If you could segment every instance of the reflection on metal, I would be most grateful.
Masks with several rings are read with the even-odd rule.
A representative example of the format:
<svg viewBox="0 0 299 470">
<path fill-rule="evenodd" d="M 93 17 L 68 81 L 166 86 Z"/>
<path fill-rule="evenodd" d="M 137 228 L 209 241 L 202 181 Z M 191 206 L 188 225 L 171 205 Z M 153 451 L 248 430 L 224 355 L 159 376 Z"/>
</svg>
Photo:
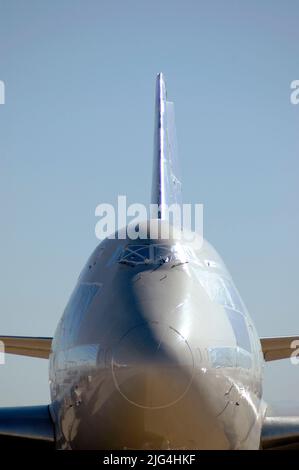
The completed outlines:
<svg viewBox="0 0 299 470">
<path fill-rule="evenodd" d="M 239 367 L 243 369 L 251 369 L 252 365 L 251 355 L 243 349 L 238 347 L 218 347 L 216 348 L 209 348 L 209 355 L 211 366 L 214 368 L 230 368 Z"/>
<path fill-rule="evenodd" d="M 209 355 L 212 367 L 236 367 L 236 348 L 223 347 L 221 348 L 210 348 L 209 351 Z"/>
<path fill-rule="evenodd" d="M 245 319 L 243 315 L 237 311 L 233 310 L 229 308 L 225 308 L 226 312 L 230 321 L 236 340 L 238 346 L 251 353 L 251 347 L 247 324 Z"/>
<path fill-rule="evenodd" d="M 199 281 L 202 286 L 206 291 L 212 301 L 224 306 L 240 312 L 244 312 L 244 307 L 241 299 L 238 293 L 231 280 L 224 277 L 214 272 L 205 271 L 198 268 L 196 271 L 197 277 Z"/>
</svg>

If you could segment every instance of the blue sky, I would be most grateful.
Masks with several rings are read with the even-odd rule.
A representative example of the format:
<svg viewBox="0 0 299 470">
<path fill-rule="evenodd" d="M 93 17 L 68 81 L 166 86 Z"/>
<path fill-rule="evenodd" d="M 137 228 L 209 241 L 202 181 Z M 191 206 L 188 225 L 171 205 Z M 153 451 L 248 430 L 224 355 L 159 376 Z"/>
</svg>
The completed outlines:
<svg viewBox="0 0 299 470">
<path fill-rule="evenodd" d="M 150 194 L 152 157 L 155 73 L 163 71 L 167 80 L 169 97 L 175 101 L 177 132 L 185 202 L 204 204 L 204 234 L 220 253 L 231 272 L 261 336 L 299 334 L 298 267 L 298 188 L 299 106 L 290 105 L 290 82 L 298 78 L 299 6 L 298 2 L 248 1 L 119 1 L 32 1 L 0 0 L 0 78 L 6 84 L 6 105 L 0 106 L 1 204 L 1 293 L 0 334 L 52 336 L 80 270 L 96 244 L 94 209 L 101 202 L 116 202 L 117 194 L 126 194 L 129 202 L 148 203 Z M 0 405 L 16 405 L 48 402 L 47 361 L 7 356 L 5 365 L 0 365 Z M 267 364 L 265 372 L 265 394 L 271 400 L 296 399 L 299 381 L 299 367 L 286 362 Z"/>
</svg>

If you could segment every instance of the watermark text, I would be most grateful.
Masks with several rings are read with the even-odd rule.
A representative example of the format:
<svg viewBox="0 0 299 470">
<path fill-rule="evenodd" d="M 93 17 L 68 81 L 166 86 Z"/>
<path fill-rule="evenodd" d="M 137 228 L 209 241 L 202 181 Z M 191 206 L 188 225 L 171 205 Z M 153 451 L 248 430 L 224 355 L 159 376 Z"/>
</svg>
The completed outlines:
<svg viewBox="0 0 299 470">
<path fill-rule="evenodd" d="M 150 204 L 149 208 L 143 204 L 137 203 L 127 205 L 127 197 L 119 194 L 116 209 L 112 204 L 104 203 L 99 204 L 95 210 L 95 216 L 100 218 L 95 227 L 95 235 L 100 241 L 105 238 L 120 239 L 124 239 L 128 238 L 132 240 L 140 239 L 157 238 L 167 239 L 171 238 L 184 239 L 187 241 L 193 241 L 195 237 L 201 239 L 203 238 L 203 204 L 176 204 L 166 205 Z"/>
<path fill-rule="evenodd" d="M 0 80 L 0 105 L 6 104 L 5 103 L 5 85 L 4 81 Z"/>
</svg>

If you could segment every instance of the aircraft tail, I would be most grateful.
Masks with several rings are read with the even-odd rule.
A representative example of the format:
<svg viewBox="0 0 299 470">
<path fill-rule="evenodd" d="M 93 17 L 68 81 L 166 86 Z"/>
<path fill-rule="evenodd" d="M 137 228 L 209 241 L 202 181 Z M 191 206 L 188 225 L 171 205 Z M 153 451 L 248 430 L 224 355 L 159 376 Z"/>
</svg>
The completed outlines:
<svg viewBox="0 0 299 470">
<path fill-rule="evenodd" d="M 160 207 L 158 214 L 158 218 L 165 219 L 167 212 L 164 207 L 175 203 L 180 205 L 182 204 L 181 191 L 181 182 L 179 178 L 178 165 L 176 136 L 174 114 L 174 103 L 167 101 L 166 87 L 164 78 L 162 73 L 158 73 L 156 81 L 155 121 L 154 144 L 154 155 L 152 185 L 152 192 L 151 203 L 156 204 Z"/>
</svg>

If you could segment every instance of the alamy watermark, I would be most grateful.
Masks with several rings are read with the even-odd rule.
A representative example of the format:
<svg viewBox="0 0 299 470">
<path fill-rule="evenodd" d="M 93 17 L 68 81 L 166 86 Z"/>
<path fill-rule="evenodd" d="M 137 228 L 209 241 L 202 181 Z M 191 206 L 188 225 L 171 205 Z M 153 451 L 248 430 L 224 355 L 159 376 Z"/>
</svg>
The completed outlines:
<svg viewBox="0 0 299 470">
<path fill-rule="evenodd" d="M 4 81 L 0 80 L 0 105 L 6 104 L 5 103 L 5 85 Z"/>
<path fill-rule="evenodd" d="M 299 80 L 293 80 L 290 85 L 291 90 L 293 90 L 290 95 L 290 100 L 291 104 L 296 105 L 298 105 L 299 103 Z"/>
<path fill-rule="evenodd" d="M 0 365 L 6 364 L 5 363 L 5 347 L 4 342 L 0 340 Z"/>
<path fill-rule="evenodd" d="M 116 211 L 114 205 L 107 203 L 102 203 L 97 206 L 95 210 L 95 216 L 100 218 L 95 227 L 95 235 L 100 241 L 106 238 L 119 239 L 124 239 L 128 238 L 133 240 L 140 239 L 156 238 L 160 237 L 164 239 L 174 238 L 189 241 L 193 241 L 195 237 L 199 240 L 203 238 L 203 204 L 176 204 L 166 205 L 150 204 L 149 208 L 143 204 L 137 203 L 127 205 L 127 198 L 123 195 L 118 196 Z M 162 222 L 167 220 L 169 223 Z"/>
<path fill-rule="evenodd" d="M 291 353 L 291 357 L 290 359 L 292 364 L 294 365 L 298 365 L 299 363 L 299 338 L 297 341 L 297 339 L 292 341 L 290 346 L 292 350 L 293 349 L 295 350 Z"/>
</svg>

